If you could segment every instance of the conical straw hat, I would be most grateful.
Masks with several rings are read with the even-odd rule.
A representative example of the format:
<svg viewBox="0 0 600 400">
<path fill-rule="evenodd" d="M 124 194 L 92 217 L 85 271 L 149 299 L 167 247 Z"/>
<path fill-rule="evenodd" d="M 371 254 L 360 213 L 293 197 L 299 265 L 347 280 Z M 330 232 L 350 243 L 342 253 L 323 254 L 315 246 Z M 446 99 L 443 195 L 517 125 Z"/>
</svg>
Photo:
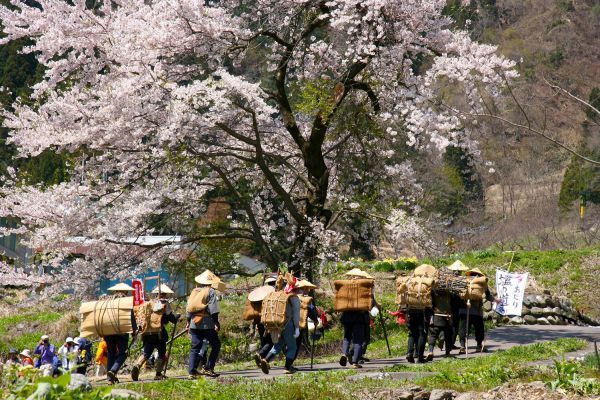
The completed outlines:
<svg viewBox="0 0 600 400">
<path fill-rule="evenodd" d="M 467 271 L 468 269 L 468 268 L 462 261 L 458 260 L 457 259 L 454 263 L 447 267 L 448 270 L 457 271 Z"/>
<path fill-rule="evenodd" d="M 215 283 L 218 283 L 220 280 L 216 275 L 209 270 L 205 270 L 203 273 L 195 277 L 195 281 L 199 284 L 204 285 L 211 285 Z"/>
<path fill-rule="evenodd" d="M 482 276 L 486 276 L 484 273 L 477 268 L 475 268 L 470 270 L 465 273 L 466 276 L 477 275 Z"/>
<path fill-rule="evenodd" d="M 122 282 L 121 282 L 107 289 L 107 291 L 134 291 L 135 289 L 127 284 Z"/>
<path fill-rule="evenodd" d="M 350 276 L 354 276 L 363 277 L 369 279 L 374 279 L 374 277 L 373 277 L 366 272 L 359 269 L 359 268 L 355 268 L 345 273 L 345 275 Z"/>
<path fill-rule="evenodd" d="M 266 285 L 254 289 L 247 297 L 249 301 L 254 302 L 262 301 L 268 294 L 274 292 L 275 290 L 276 289 L 272 286 Z"/>
<path fill-rule="evenodd" d="M 296 287 L 299 288 L 316 289 L 317 287 L 317 286 L 308 281 L 303 279 L 304 280 L 300 280 L 297 284 Z"/>
<path fill-rule="evenodd" d="M 160 287 L 160 293 L 165 294 L 174 294 L 173 290 L 170 288 L 165 284 L 161 284 Z M 157 294 L 159 293 L 159 289 L 157 285 L 152 291 L 153 294 Z"/>
</svg>

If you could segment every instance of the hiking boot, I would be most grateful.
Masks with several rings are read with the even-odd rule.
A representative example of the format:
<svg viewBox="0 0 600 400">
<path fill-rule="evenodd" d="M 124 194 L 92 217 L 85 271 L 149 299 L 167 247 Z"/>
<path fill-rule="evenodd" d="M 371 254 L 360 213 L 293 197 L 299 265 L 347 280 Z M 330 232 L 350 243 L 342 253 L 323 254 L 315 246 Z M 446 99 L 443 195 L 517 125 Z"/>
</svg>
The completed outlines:
<svg viewBox="0 0 600 400">
<path fill-rule="evenodd" d="M 447 352 L 449 353 L 446 353 L 442 356 L 445 358 L 454 358 L 454 357 L 451 353 Z"/>
<path fill-rule="evenodd" d="M 284 369 L 283 373 L 286 374 L 293 374 L 297 372 L 298 370 L 298 369 L 292 366 L 289 367 Z"/>
<path fill-rule="evenodd" d="M 342 366 L 346 366 L 348 361 L 348 357 L 345 355 L 341 355 L 341 356 L 339 360 L 339 364 Z"/>
<path fill-rule="evenodd" d="M 365 357 L 361 357 L 360 361 L 365 362 L 370 362 L 371 360 L 369 358 Z"/>
<path fill-rule="evenodd" d="M 352 365 L 351 363 L 351 368 L 354 369 L 359 369 L 364 367 L 361 364 L 357 363 L 353 363 Z"/>
<path fill-rule="evenodd" d="M 463 347 L 462 346 L 459 350 L 458 354 L 461 355 L 466 354 L 466 349 Z"/>
<path fill-rule="evenodd" d="M 422 357 L 418 359 L 417 363 L 422 364 L 427 363 L 427 359 Z"/>
<path fill-rule="evenodd" d="M 215 378 L 219 376 L 220 375 L 213 370 L 215 369 L 203 369 L 202 371 L 202 375 L 204 375 L 208 377 Z"/>
<path fill-rule="evenodd" d="M 202 375 L 196 370 L 194 370 L 190 372 L 188 377 L 190 378 L 188 379 L 196 379 L 200 377 Z"/>
<path fill-rule="evenodd" d="M 154 378 L 155 382 L 156 381 L 167 379 L 168 378 L 164 375 L 160 374 L 156 374 Z"/>
<path fill-rule="evenodd" d="M 109 370 L 107 373 L 107 379 L 109 384 L 112 384 L 119 383 L 119 381 L 114 372 Z"/>
<path fill-rule="evenodd" d="M 254 356 L 254 360 L 258 368 L 261 368 L 261 358 L 260 354 L 256 353 Z"/>
<path fill-rule="evenodd" d="M 434 356 L 433 352 L 429 352 L 425 358 L 425 359 L 428 363 L 429 361 L 433 361 Z"/>
<path fill-rule="evenodd" d="M 440 350 L 443 350 L 444 346 L 444 339 L 438 339 L 437 341 L 437 345 Z"/>
<path fill-rule="evenodd" d="M 132 368 L 131 373 L 131 377 L 133 381 L 138 381 L 139 377 L 140 369 L 137 365 L 134 365 Z"/>
<path fill-rule="evenodd" d="M 450 350 L 458 350 L 461 348 L 455 345 L 452 345 L 452 349 Z"/>
<path fill-rule="evenodd" d="M 406 360 L 410 363 L 415 363 L 414 355 L 410 354 L 406 356 Z"/>
<path fill-rule="evenodd" d="M 261 366 L 260 364 L 261 369 L 264 374 L 269 374 L 270 367 L 269 362 L 265 359 L 261 359 Z"/>
</svg>

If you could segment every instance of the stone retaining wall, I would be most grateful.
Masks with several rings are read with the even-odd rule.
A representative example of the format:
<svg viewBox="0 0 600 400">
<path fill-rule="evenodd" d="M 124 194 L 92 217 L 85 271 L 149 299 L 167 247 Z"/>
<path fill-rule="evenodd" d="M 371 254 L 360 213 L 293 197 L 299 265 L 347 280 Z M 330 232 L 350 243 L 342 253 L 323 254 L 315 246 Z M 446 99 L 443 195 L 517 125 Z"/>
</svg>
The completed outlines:
<svg viewBox="0 0 600 400">
<path fill-rule="evenodd" d="M 502 316 L 492 311 L 492 304 L 489 302 L 484 303 L 484 318 L 487 320 L 493 320 L 497 323 L 519 325 L 517 324 L 560 325 L 583 325 L 600 326 L 600 321 L 591 318 L 579 312 L 574 306 L 572 301 L 566 297 L 553 295 L 549 293 L 541 294 L 526 294 L 523 303 L 522 316 Z"/>
</svg>

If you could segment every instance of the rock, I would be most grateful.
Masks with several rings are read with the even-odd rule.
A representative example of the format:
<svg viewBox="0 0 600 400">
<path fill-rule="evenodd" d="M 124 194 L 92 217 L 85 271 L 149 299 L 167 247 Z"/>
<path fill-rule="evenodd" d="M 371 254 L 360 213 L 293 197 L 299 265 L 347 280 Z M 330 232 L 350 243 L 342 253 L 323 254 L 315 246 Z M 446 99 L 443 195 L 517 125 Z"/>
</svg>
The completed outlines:
<svg viewBox="0 0 600 400">
<path fill-rule="evenodd" d="M 530 308 L 524 305 L 522 307 L 522 315 L 530 314 Z"/>
<path fill-rule="evenodd" d="M 50 383 L 46 382 L 39 382 L 35 391 L 35 392 L 30 395 L 27 399 L 28 400 L 44 400 L 48 398 L 49 398 L 52 388 Z"/>
<path fill-rule="evenodd" d="M 448 390 L 438 389 L 434 389 L 433 391 L 432 389 L 430 396 L 429 395 L 429 400 L 452 400 L 454 396 L 455 392 Z"/>
<path fill-rule="evenodd" d="M 558 317 L 557 320 L 557 325 L 567 325 L 567 323 L 565 319 L 561 317 Z"/>
<path fill-rule="evenodd" d="M 536 324 L 537 320 L 534 316 L 530 315 L 525 315 L 524 318 L 523 317 L 525 323 L 528 324 L 533 325 L 531 324 Z"/>
<path fill-rule="evenodd" d="M 393 394 L 395 395 L 394 399 L 399 400 L 414 400 L 414 396 L 413 393 L 404 391 L 402 392 L 398 392 Z"/>
<path fill-rule="evenodd" d="M 430 392 L 428 391 L 421 391 L 414 394 L 413 400 L 429 400 L 430 394 Z"/>
<path fill-rule="evenodd" d="M 550 296 L 546 296 L 544 300 L 544 304 L 545 306 L 554 307 L 554 303 L 552 297 Z"/>
<path fill-rule="evenodd" d="M 549 316 L 553 314 L 553 309 L 550 307 L 545 307 L 544 309 L 543 307 L 542 314 L 544 316 Z"/>
<path fill-rule="evenodd" d="M 558 318 L 556 316 L 552 315 L 551 315 L 547 317 L 546 317 L 548 321 L 551 325 L 557 325 L 558 323 Z"/>
<path fill-rule="evenodd" d="M 20 331 L 24 331 L 26 327 L 24 323 L 20 323 L 16 325 L 16 330 Z"/>
<path fill-rule="evenodd" d="M 510 323 L 515 325 L 519 325 L 524 323 L 524 319 L 522 317 L 518 316 L 515 316 L 510 318 Z"/>
<path fill-rule="evenodd" d="M 547 318 L 541 317 L 543 318 L 538 318 L 537 320 L 537 324 L 542 325 L 550 325 L 550 323 Z"/>
<path fill-rule="evenodd" d="M 85 375 L 77 373 L 72 373 L 70 377 L 70 382 L 68 386 L 68 389 L 73 390 L 81 388 L 83 390 L 91 390 L 92 387 L 90 383 L 88 378 Z"/>
<path fill-rule="evenodd" d="M 474 392 L 465 392 L 467 393 L 462 393 L 457 396 L 454 400 L 478 400 L 481 398 L 480 393 Z"/>
<path fill-rule="evenodd" d="M 126 399 L 135 400 L 142 399 L 145 397 L 140 394 L 134 391 L 126 389 L 113 389 L 109 394 L 109 399 Z"/>
<path fill-rule="evenodd" d="M 545 297 L 540 295 L 536 295 L 535 298 L 535 302 L 536 306 L 540 307 L 544 307 L 546 303 L 546 299 Z"/>
<path fill-rule="evenodd" d="M 543 315 L 543 309 L 539 307 L 532 307 L 530 311 L 530 314 L 536 317 L 539 317 Z"/>
<path fill-rule="evenodd" d="M 415 393 L 423 391 L 423 388 L 419 386 L 410 386 L 408 390 L 413 393 Z"/>
</svg>

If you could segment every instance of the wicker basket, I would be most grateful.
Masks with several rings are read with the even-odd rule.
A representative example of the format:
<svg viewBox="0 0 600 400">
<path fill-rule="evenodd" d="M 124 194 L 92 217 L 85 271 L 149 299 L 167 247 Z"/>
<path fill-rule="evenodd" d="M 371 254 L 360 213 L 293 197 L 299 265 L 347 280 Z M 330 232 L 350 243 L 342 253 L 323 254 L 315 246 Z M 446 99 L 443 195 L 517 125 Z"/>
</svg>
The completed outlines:
<svg viewBox="0 0 600 400">
<path fill-rule="evenodd" d="M 276 291 L 267 295 L 262 303 L 261 310 L 261 321 L 267 328 L 279 331 L 283 329 L 287 321 L 286 312 L 289 298 L 294 294 L 287 294 L 283 291 Z"/>
<path fill-rule="evenodd" d="M 190 294 L 187 302 L 186 311 L 191 314 L 199 313 L 203 311 L 207 308 L 209 291 L 210 291 L 210 287 L 205 287 L 201 288 L 194 288 Z"/>
<path fill-rule="evenodd" d="M 374 280 L 370 279 L 354 279 L 350 280 L 338 280 L 334 281 L 334 286 L 336 293 L 334 303 L 334 310 L 337 312 L 352 311 L 369 311 L 372 307 L 372 303 Z"/>
<path fill-rule="evenodd" d="M 433 278 L 420 276 L 411 276 L 409 277 L 398 277 L 396 282 L 397 284 L 397 289 L 396 304 L 403 305 L 411 309 L 422 309 L 432 307 L 432 291 L 436 281 Z"/>
<path fill-rule="evenodd" d="M 467 285 L 464 291 L 459 295 L 463 300 L 482 301 L 485 295 L 485 293 L 488 287 L 488 278 L 484 276 L 479 276 L 471 278 L 467 276 Z"/>
</svg>

